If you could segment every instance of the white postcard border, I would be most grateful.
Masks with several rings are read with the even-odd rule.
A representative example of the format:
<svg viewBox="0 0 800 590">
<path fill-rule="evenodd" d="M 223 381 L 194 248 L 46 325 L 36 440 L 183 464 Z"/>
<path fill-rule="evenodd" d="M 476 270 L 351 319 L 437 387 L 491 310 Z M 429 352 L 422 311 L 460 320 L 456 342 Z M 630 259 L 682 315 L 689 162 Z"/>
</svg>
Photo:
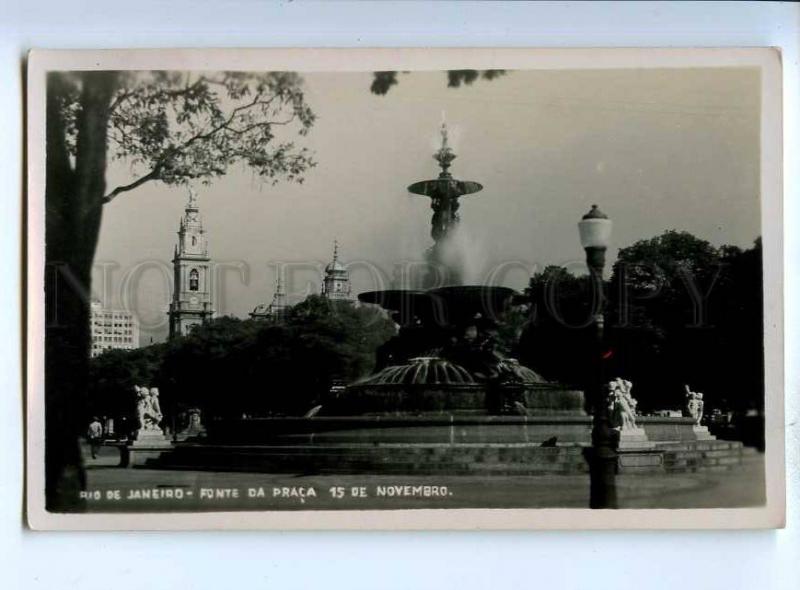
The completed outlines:
<svg viewBox="0 0 800 590">
<path fill-rule="evenodd" d="M 774 528 L 784 526 L 785 510 L 783 304 L 783 242 L 782 113 L 781 54 L 775 48 L 706 48 L 660 49 L 656 48 L 516 49 L 505 48 L 301 49 L 277 49 L 34 50 L 29 54 L 27 112 L 28 187 L 27 192 L 27 295 L 26 506 L 29 526 L 39 530 L 120 530 L 299 529 L 492 530 L 515 529 L 707 529 Z M 762 68 L 761 152 L 761 202 L 764 273 L 766 490 L 767 500 L 765 507 L 729 509 L 649 509 L 601 511 L 587 509 L 487 509 L 292 511 L 93 514 L 57 514 L 44 511 L 44 291 L 38 277 L 44 277 L 45 75 L 48 70 L 145 70 L 149 69 L 342 71 L 478 69 L 569 69 L 747 67 Z"/>
</svg>

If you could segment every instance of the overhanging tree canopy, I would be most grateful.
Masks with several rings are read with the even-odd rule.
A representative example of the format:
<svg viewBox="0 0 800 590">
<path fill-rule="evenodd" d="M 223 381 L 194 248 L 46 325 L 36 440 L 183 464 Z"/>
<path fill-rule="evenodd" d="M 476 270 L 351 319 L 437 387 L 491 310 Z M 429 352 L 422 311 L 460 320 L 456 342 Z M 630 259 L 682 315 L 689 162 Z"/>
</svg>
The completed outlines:
<svg viewBox="0 0 800 590">
<path fill-rule="evenodd" d="M 86 72 L 53 72 L 48 75 L 46 146 L 46 257 L 49 266 L 45 277 L 47 326 L 45 391 L 46 421 L 46 493 L 48 510 L 74 510 L 83 484 L 77 436 L 83 429 L 90 338 L 88 300 L 92 267 L 104 205 L 152 180 L 178 186 L 193 181 L 204 182 L 224 174 L 230 166 L 239 162 L 272 183 L 282 179 L 301 182 L 305 171 L 315 164 L 309 152 L 294 141 L 308 133 L 314 122 L 314 113 L 306 103 L 300 75 L 291 72 L 227 73 L 90 71 Z M 107 191 L 106 174 L 109 159 L 120 159 L 130 165 L 131 179 Z"/>
<path fill-rule="evenodd" d="M 62 91 L 58 97 L 67 151 L 76 159 L 82 147 L 79 122 L 90 114 L 86 110 L 95 106 L 86 102 L 88 87 L 104 81 L 110 100 L 107 107 L 107 136 L 112 158 L 129 161 L 135 177 L 130 183 L 116 187 L 103 196 L 103 204 L 151 180 L 159 180 L 168 184 L 181 184 L 193 179 L 207 179 L 224 175 L 231 164 L 241 162 L 252 168 L 256 173 L 275 182 L 280 178 L 302 181 L 302 173 L 314 164 L 308 149 L 295 146 L 294 135 L 305 136 L 314 123 L 315 115 L 305 101 L 300 75 L 292 72 L 194 74 L 185 72 L 156 71 L 152 72 L 108 72 L 77 74 L 58 74 Z M 291 128 L 288 132 L 280 132 L 285 127 Z"/>
</svg>

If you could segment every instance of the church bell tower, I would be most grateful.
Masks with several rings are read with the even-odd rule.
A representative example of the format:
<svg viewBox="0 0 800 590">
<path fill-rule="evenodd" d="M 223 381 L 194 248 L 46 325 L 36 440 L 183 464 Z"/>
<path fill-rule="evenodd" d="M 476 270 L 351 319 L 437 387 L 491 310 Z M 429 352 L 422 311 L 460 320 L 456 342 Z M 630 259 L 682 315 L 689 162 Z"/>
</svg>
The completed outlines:
<svg viewBox="0 0 800 590">
<path fill-rule="evenodd" d="M 187 334 L 196 325 L 206 323 L 214 314 L 211 292 L 211 263 L 208 253 L 207 241 L 200 216 L 195 192 L 189 188 L 189 200 L 179 226 L 178 239 L 173 258 L 174 282 L 173 298 L 169 308 L 169 338 Z"/>
</svg>

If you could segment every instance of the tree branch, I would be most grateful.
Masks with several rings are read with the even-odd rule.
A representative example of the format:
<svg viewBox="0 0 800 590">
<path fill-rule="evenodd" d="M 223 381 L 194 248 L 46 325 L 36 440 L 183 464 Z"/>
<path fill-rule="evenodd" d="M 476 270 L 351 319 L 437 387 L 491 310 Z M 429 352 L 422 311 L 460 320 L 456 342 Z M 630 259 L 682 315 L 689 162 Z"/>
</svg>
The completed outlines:
<svg viewBox="0 0 800 590">
<path fill-rule="evenodd" d="M 209 139 L 224 129 L 229 129 L 238 114 L 257 105 L 270 105 L 275 98 L 275 95 L 265 102 L 261 100 L 262 93 L 257 93 L 254 99 L 249 103 L 237 107 L 233 109 L 229 117 L 219 125 L 207 132 L 195 135 L 184 142 L 180 147 L 181 150 L 190 146 L 196 141 Z"/>
<path fill-rule="evenodd" d="M 268 128 L 274 126 L 284 126 L 290 124 L 295 120 L 295 116 L 290 117 L 292 118 L 282 121 L 269 121 L 254 123 L 244 128 L 240 129 L 230 126 L 223 128 L 226 130 L 239 135 L 243 135 L 255 129 L 262 128 Z"/>
<path fill-rule="evenodd" d="M 243 158 L 253 158 L 253 150 L 260 152 L 252 143 L 258 139 L 267 144 L 273 137 L 267 130 L 260 138 L 248 138 L 248 134 L 258 129 L 268 130 L 271 126 L 286 126 L 300 118 L 306 131 L 313 119 L 313 113 L 306 122 L 302 94 L 294 94 L 292 79 L 285 82 L 291 87 L 282 89 L 280 79 L 275 87 L 259 84 L 253 93 L 249 82 L 219 80 L 200 76 L 197 80 L 177 89 L 172 88 L 173 78 L 166 80 L 166 88 L 158 88 L 163 81 L 158 79 L 138 89 L 124 90 L 115 95 L 109 109 L 112 114 L 106 137 L 117 144 L 118 154 L 138 164 L 149 162 L 150 171 L 128 184 L 119 186 L 101 198 L 102 205 L 109 203 L 122 193 L 131 191 L 152 180 L 161 180 L 169 184 L 184 182 L 194 177 L 217 176 L 223 174 L 232 157 L 231 148 L 242 142 L 250 148 L 237 156 Z M 288 155 L 278 150 L 272 155 L 279 161 L 270 175 L 297 168 Z M 223 86 L 234 103 L 226 114 L 216 93 L 208 89 L 208 85 Z M 270 168 L 269 154 L 258 158 L 260 173 Z M 203 151 L 205 146 L 217 157 L 209 159 Z M 295 110 L 283 115 L 286 105 Z M 282 115 L 277 121 L 264 120 Z M 304 163 L 301 157 L 297 162 Z"/>
<path fill-rule="evenodd" d="M 160 166 L 157 166 L 147 174 L 141 177 L 133 182 L 126 185 L 122 185 L 117 187 L 112 191 L 102 198 L 102 203 L 105 204 L 109 203 L 120 194 L 133 190 L 151 180 L 158 179 L 160 172 Z"/>
</svg>

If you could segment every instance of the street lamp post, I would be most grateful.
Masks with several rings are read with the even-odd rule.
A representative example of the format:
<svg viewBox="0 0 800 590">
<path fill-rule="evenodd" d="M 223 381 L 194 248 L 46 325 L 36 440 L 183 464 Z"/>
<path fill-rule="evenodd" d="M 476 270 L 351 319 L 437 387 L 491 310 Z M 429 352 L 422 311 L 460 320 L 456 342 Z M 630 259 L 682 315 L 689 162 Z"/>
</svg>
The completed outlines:
<svg viewBox="0 0 800 590">
<path fill-rule="evenodd" d="M 603 271 L 605 264 L 605 255 L 611 235 L 612 221 L 594 205 L 578 224 L 581 245 L 585 249 L 587 265 L 594 288 L 593 292 L 597 298 L 593 307 L 593 323 L 595 331 L 591 358 L 592 370 L 588 393 L 593 413 L 592 446 L 589 456 L 590 470 L 590 508 L 617 508 L 616 483 L 617 455 L 617 442 L 616 432 L 612 429 L 604 384 L 602 357 L 604 346 L 604 306 Z"/>
</svg>

